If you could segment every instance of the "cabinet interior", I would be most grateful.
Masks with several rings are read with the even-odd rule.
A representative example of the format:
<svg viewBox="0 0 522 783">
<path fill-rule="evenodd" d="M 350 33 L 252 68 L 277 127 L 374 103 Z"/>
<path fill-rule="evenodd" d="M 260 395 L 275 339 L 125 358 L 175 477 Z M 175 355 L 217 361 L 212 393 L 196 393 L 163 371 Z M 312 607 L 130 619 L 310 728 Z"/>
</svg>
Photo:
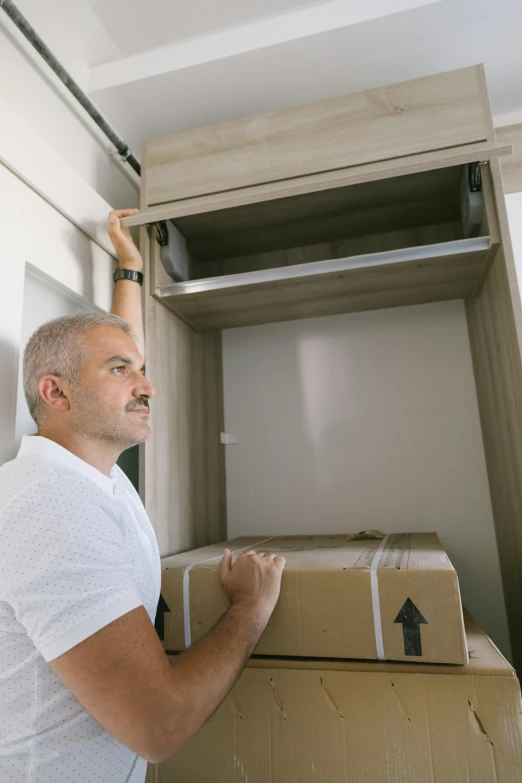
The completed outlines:
<svg viewBox="0 0 522 783">
<path fill-rule="evenodd" d="M 488 207 L 488 166 L 459 165 L 288 197 L 181 217 L 169 224 L 170 237 L 176 240 L 167 248 L 171 256 L 182 258 L 187 270 L 186 278 L 175 282 L 160 263 L 156 276 L 156 293 L 193 326 L 203 329 L 223 328 L 450 299 L 472 297 L 479 286 L 494 242 L 491 211 Z M 471 172 L 482 178 L 481 189 L 468 196 Z M 466 217 L 473 202 L 472 221 Z"/>
<path fill-rule="evenodd" d="M 460 189 L 464 168 L 459 166 L 326 190 L 180 218 L 175 224 L 185 238 L 191 261 L 191 279 L 198 279 L 391 250 L 407 246 L 415 246 L 455 240 L 464 238 L 461 216 Z"/>
</svg>

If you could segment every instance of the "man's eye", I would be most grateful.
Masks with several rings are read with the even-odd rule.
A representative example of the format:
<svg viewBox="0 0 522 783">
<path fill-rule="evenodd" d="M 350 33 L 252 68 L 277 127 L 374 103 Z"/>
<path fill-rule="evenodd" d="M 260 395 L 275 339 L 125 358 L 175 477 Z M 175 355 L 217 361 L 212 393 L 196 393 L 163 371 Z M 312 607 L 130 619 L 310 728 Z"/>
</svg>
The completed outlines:
<svg viewBox="0 0 522 783">
<path fill-rule="evenodd" d="M 113 371 L 117 371 L 119 375 L 119 371 L 123 371 L 124 372 L 126 368 L 124 367 L 126 366 L 121 366 L 113 368 Z"/>
</svg>

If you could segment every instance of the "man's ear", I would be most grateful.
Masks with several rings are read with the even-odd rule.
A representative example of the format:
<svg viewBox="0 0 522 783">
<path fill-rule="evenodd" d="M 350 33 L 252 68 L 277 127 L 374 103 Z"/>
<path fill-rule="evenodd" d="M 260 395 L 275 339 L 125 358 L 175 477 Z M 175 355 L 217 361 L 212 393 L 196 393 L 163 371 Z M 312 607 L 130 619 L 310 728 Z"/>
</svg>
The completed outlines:
<svg viewBox="0 0 522 783">
<path fill-rule="evenodd" d="M 70 409 L 70 385 L 68 381 L 58 376 L 47 374 L 40 378 L 38 384 L 38 390 L 40 395 L 46 404 L 54 410 L 62 412 Z"/>
</svg>

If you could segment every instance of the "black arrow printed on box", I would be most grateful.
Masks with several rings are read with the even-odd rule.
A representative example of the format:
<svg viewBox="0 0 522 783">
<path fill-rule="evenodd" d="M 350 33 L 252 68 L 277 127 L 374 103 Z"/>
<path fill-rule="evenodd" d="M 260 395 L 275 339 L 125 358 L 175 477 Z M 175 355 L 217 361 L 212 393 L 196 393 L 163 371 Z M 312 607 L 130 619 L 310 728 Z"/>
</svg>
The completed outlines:
<svg viewBox="0 0 522 783">
<path fill-rule="evenodd" d="M 161 641 L 164 641 L 164 616 L 165 612 L 171 612 L 165 600 L 160 593 L 160 597 L 159 601 L 154 625 L 157 633 Z"/>
<path fill-rule="evenodd" d="M 394 623 L 399 623 L 403 625 L 404 647 L 405 655 L 412 656 L 422 656 L 422 649 L 420 628 L 420 624 L 428 624 L 424 617 L 410 598 L 408 597 L 394 621 Z"/>
</svg>

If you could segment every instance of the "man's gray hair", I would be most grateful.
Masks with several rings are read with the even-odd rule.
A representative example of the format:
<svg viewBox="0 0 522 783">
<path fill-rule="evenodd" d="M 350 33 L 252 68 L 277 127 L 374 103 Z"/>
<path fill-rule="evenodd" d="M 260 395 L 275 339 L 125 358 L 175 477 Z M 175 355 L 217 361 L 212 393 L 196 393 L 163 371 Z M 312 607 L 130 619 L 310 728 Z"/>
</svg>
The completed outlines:
<svg viewBox="0 0 522 783">
<path fill-rule="evenodd" d="M 132 329 L 129 323 L 115 315 L 104 313 L 84 313 L 75 315 L 60 317 L 44 324 L 31 336 L 24 351 L 23 368 L 24 393 L 30 413 L 37 425 L 42 416 L 43 401 L 38 390 L 38 382 L 43 375 L 50 374 L 66 379 L 72 384 L 77 380 L 82 362 L 86 357 L 86 350 L 82 338 L 86 331 L 96 326 L 115 326 L 132 335 Z"/>
</svg>

